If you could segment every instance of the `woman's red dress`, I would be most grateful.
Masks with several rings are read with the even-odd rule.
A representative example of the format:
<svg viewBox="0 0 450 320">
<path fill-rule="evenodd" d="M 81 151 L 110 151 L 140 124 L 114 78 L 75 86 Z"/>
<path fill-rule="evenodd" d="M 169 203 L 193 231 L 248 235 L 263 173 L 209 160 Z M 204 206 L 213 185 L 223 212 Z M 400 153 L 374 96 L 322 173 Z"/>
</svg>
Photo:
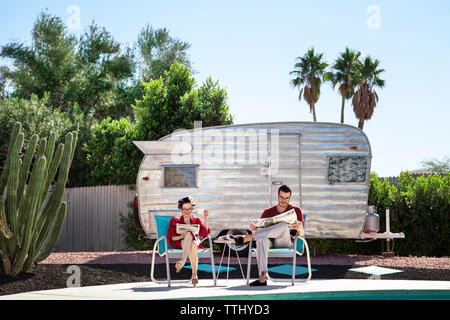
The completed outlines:
<svg viewBox="0 0 450 320">
<path fill-rule="evenodd" d="M 168 244 L 172 246 L 173 249 L 182 249 L 181 244 L 182 239 L 178 240 L 172 240 L 172 237 L 180 235 L 176 233 L 176 227 L 177 223 L 186 224 L 182 215 L 180 216 L 176 216 L 171 219 L 169 227 L 167 233 L 167 238 Z M 200 218 L 190 216 L 190 224 L 199 224 L 200 226 L 199 234 L 199 238 L 203 238 L 210 234 L 210 228 L 206 228 L 203 224 Z M 199 250 L 204 248 L 201 243 L 198 246 Z"/>
</svg>

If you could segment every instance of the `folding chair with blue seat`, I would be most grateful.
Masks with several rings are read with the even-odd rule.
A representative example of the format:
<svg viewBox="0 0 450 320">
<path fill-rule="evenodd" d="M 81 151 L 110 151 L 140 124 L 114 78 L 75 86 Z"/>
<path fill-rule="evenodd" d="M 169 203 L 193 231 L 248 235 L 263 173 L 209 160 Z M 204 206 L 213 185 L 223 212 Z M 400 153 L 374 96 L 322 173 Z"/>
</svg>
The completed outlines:
<svg viewBox="0 0 450 320">
<path fill-rule="evenodd" d="M 156 283 L 167 283 L 169 288 L 172 283 L 186 283 L 191 281 L 190 279 L 184 280 L 171 280 L 169 265 L 169 258 L 181 258 L 183 250 L 177 249 L 172 249 L 171 245 L 168 245 L 167 240 L 167 231 L 169 227 L 172 216 L 154 215 L 157 232 L 157 239 L 154 245 L 152 254 L 151 277 L 152 281 Z M 214 286 L 216 286 L 216 278 L 214 261 L 212 241 L 211 237 L 208 235 L 200 241 L 209 240 L 209 248 L 201 249 L 198 250 L 198 258 L 211 257 L 211 263 Z M 167 275 L 167 280 L 158 280 L 154 278 L 155 255 L 157 253 L 161 257 L 165 256 L 166 271 Z"/>
<path fill-rule="evenodd" d="M 312 275 L 311 270 L 310 256 L 308 244 L 304 238 L 297 235 L 294 239 L 293 248 L 270 248 L 268 251 L 268 258 L 275 257 L 277 258 L 288 257 L 292 258 L 292 275 L 291 279 L 281 278 L 271 278 L 268 271 L 266 277 L 270 280 L 276 282 L 291 282 L 292 286 L 297 282 L 305 282 L 309 281 Z M 301 279 L 296 279 L 296 259 L 297 255 L 302 256 L 306 247 L 306 252 L 308 271 L 308 277 Z M 253 241 L 249 241 L 249 248 L 250 248 L 248 256 L 247 273 L 247 286 L 249 283 L 250 278 L 251 258 L 256 256 L 256 249 L 252 247 Z M 306 216 L 304 213 L 303 217 L 304 221 L 303 225 L 305 226 Z"/>
</svg>

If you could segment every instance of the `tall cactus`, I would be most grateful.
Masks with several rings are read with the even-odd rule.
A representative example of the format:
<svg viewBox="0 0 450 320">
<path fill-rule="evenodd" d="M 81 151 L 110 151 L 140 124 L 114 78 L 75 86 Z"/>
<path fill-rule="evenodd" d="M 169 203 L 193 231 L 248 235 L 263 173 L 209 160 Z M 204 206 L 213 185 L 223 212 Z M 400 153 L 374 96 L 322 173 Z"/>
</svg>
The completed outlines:
<svg viewBox="0 0 450 320">
<path fill-rule="evenodd" d="M 14 127 L 9 146 L 8 155 L 0 179 L 0 242 L 1 268 L 3 273 L 15 276 L 23 271 L 29 271 L 33 264 L 46 259 L 56 245 L 58 241 L 67 210 L 67 203 L 62 201 L 70 167 L 73 158 L 77 140 L 77 132 L 71 132 L 66 135 L 64 144 L 59 144 L 55 152 L 56 135 L 52 132 L 48 140 L 43 137 L 40 141 L 37 153 L 35 153 L 40 138 L 36 135 L 32 135 L 22 162 L 21 155 L 24 142 L 24 135 L 21 131 L 22 125 L 18 122 Z M 50 185 L 58 173 L 53 190 L 49 196 Z M 35 159 L 30 176 L 29 172 L 33 158 Z"/>
</svg>

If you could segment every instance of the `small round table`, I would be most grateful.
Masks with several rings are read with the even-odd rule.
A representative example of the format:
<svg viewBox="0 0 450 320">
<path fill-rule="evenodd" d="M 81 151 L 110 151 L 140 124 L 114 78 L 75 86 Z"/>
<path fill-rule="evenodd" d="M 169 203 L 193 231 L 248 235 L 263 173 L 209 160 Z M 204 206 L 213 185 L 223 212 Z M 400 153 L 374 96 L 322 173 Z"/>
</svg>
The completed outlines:
<svg viewBox="0 0 450 320">
<path fill-rule="evenodd" d="M 229 244 L 234 244 L 234 240 L 221 240 L 217 239 L 213 241 L 218 244 L 227 244 L 228 249 L 228 253 L 227 272 L 227 281 L 228 283 L 229 275 L 229 270 L 230 258 L 231 248 Z M 238 252 L 234 248 L 238 260 L 242 276 L 244 280 L 245 281 L 246 281 L 246 277 L 244 275 Z M 220 259 L 219 267 L 217 275 L 217 280 L 219 277 L 220 271 L 222 264 L 223 259 L 225 251 L 225 247 L 222 252 L 221 261 Z"/>
</svg>

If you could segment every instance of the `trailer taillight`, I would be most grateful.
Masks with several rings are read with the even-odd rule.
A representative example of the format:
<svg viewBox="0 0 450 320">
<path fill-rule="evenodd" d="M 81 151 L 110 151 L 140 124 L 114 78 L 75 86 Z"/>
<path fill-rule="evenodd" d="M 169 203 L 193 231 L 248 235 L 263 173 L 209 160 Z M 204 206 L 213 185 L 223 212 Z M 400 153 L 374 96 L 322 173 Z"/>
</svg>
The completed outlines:
<svg viewBox="0 0 450 320">
<path fill-rule="evenodd" d="M 138 198 L 136 195 L 135 200 L 135 207 L 138 208 Z"/>
<path fill-rule="evenodd" d="M 141 178 L 146 181 L 150 180 L 149 179 L 149 177 L 148 176 Z"/>
</svg>

